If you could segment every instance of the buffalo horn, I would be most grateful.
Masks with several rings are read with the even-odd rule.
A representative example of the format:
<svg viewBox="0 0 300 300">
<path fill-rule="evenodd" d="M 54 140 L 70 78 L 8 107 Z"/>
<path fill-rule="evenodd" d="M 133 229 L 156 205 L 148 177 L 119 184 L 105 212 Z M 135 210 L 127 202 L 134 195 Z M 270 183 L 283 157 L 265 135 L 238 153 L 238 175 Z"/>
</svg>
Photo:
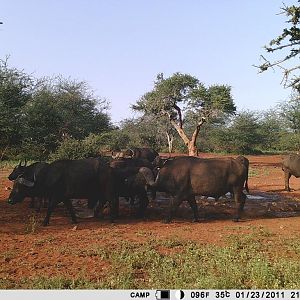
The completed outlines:
<svg viewBox="0 0 300 300">
<path fill-rule="evenodd" d="M 28 187 L 32 187 L 34 186 L 34 182 L 27 180 L 21 177 L 22 178 L 18 178 L 17 181 L 19 183 Z"/>
</svg>

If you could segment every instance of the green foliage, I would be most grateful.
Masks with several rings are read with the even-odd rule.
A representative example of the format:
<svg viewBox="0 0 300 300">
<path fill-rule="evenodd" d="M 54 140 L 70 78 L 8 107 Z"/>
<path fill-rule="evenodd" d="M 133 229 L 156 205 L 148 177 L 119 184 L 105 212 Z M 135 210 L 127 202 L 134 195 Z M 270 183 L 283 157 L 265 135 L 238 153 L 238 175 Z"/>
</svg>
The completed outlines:
<svg viewBox="0 0 300 300">
<path fill-rule="evenodd" d="M 153 89 L 153 90 L 145 94 L 137 103 L 138 104 L 131 106 L 136 110 L 156 115 L 168 113 L 175 113 L 174 108 L 175 110 L 174 104 L 176 105 L 184 101 L 188 100 L 193 89 L 197 87 L 198 83 L 198 79 L 192 76 L 187 74 L 175 73 L 170 77 L 166 79 L 164 78 L 162 73 L 157 75 L 157 80 Z"/>
<path fill-rule="evenodd" d="M 114 129 L 110 123 L 110 119 L 106 112 L 107 106 L 106 100 L 101 99 L 95 95 L 86 82 L 80 82 L 69 79 L 65 79 L 61 77 L 47 78 L 40 80 L 33 79 L 22 71 L 8 67 L 7 61 L 0 61 L 0 161 L 4 158 L 12 158 L 16 155 L 29 158 L 44 159 L 52 152 L 67 138 L 82 140 L 91 134 L 99 134 Z"/>
<path fill-rule="evenodd" d="M 280 115 L 276 110 L 270 110 L 263 113 L 260 117 L 259 124 L 258 133 L 261 139 L 260 141 L 259 148 L 262 150 L 274 151 L 279 150 L 285 150 L 280 145 L 280 140 L 282 136 L 286 135 L 286 133 L 284 121 Z"/>
<path fill-rule="evenodd" d="M 62 140 L 67 137 L 71 137 L 75 139 L 83 139 L 91 133 L 98 134 L 105 131 L 111 127 L 108 116 L 103 111 L 106 107 L 105 101 L 98 99 L 93 94 L 85 82 L 79 82 L 68 80 L 61 78 L 49 79 L 43 81 L 35 92 L 31 101 L 27 105 L 25 110 L 26 124 L 25 136 L 32 141 L 38 141 L 45 146 L 45 148 L 52 152 Z"/>
<path fill-rule="evenodd" d="M 230 87 L 223 85 L 214 85 L 207 88 L 196 78 L 188 74 L 174 73 L 171 77 L 164 79 L 160 73 L 153 89 L 153 90 L 145 94 L 132 108 L 147 114 L 160 115 L 168 115 L 170 118 L 175 120 L 179 118 L 179 104 L 186 104 L 186 111 L 192 111 L 199 114 L 198 119 L 209 116 L 217 111 L 234 112 L 236 108 L 233 102 L 230 91 Z"/>
<path fill-rule="evenodd" d="M 279 135 L 278 146 L 279 144 L 278 148 L 283 151 L 299 151 L 300 149 L 300 135 L 299 133 L 295 133 L 287 132 L 286 133 L 280 136 Z"/>
<path fill-rule="evenodd" d="M 22 110 L 25 105 L 31 98 L 33 83 L 32 78 L 23 72 L 8 66 L 7 61 L 0 60 L 0 138 L 0 161 L 4 153 L 9 146 L 19 144 L 22 137 L 20 130 L 22 128 L 24 120 Z"/>
<path fill-rule="evenodd" d="M 226 114 L 233 114 L 236 109 L 231 94 L 231 87 L 224 85 L 213 85 L 207 88 L 196 78 L 187 74 L 175 73 L 168 78 L 164 78 L 163 74 L 159 74 L 152 90 L 143 95 L 132 108 L 143 113 L 144 115 L 159 118 L 163 117 L 167 118 L 172 125 L 176 130 L 188 148 L 190 156 L 195 152 L 196 141 L 200 128 L 205 121 L 211 120 Z M 188 138 L 187 134 L 187 129 L 185 119 L 187 116 L 189 120 L 189 127 L 194 129 Z"/>
<path fill-rule="evenodd" d="M 288 6 L 284 5 L 281 9 L 281 14 L 285 15 L 287 19 L 286 23 L 287 27 L 283 29 L 282 33 L 277 37 L 270 41 L 269 45 L 265 47 L 266 52 L 272 54 L 276 52 L 283 56 L 271 61 L 262 56 L 263 62 L 261 65 L 257 66 L 260 70 L 262 72 L 274 67 L 278 67 L 283 73 L 283 80 L 285 87 L 291 87 L 299 92 L 300 92 L 300 82 L 299 71 L 300 67 L 298 62 L 299 58 L 300 48 L 299 49 L 300 41 L 300 27 L 299 29 L 300 21 L 300 1 L 298 0 L 296 4 Z"/>
<path fill-rule="evenodd" d="M 71 138 L 66 138 L 57 148 L 55 152 L 51 155 L 51 159 L 55 160 L 60 159 L 77 159 L 84 158 L 85 156 L 85 149 L 84 149 L 82 141 Z"/>
<path fill-rule="evenodd" d="M 166 118 L 156 118 L 154 119 L 150 117 L 144 116 L 145 117 L 134 119 L 125 119 L 121 124 L 121 132 L 126 138 L 120 148 L 125 148 L 138 146 L 145 147 L 149 147 L 158 150 L 162 149 L 167 147 L 167 143 L 166 132 L 171 129 L 166 126 L 168 124 Z"/>
<path fill-rule="evenodd" d="M 281 115 L 285 121 L 286 125 L 286 127 L 296 133 L 300 133 L 300 104 L 299 100 L 300 92 L 295 92 L 291 97 L 289 101 L 284 102 L 281 106 Z"/>
<path fill-rule="evenodd" d="M 102 149 L 106 147 L 108 137 L 107 134 L 97 135 L 91 134 L 83 140 L 79 140 L 72 138 L 67 138 L 63 140 L 54 153 L 51 154 L 51 159 L 55 160 L 58 159 L 78 159 L 92 157 L 98 157 L 102 155 Z"/>
<path fill-rule="evenodd" d="M 249 111 L 245 111 L 239 113 L 234 119 L 232 124 L 230 127 L 230 145 L 233 152 L 244 154 L 248 154 L 252 152 L 255 147 L 261 142 L 261 137 L 259 133 L 259 127 L 258 120 L 254 113 Z"/>
</svg>

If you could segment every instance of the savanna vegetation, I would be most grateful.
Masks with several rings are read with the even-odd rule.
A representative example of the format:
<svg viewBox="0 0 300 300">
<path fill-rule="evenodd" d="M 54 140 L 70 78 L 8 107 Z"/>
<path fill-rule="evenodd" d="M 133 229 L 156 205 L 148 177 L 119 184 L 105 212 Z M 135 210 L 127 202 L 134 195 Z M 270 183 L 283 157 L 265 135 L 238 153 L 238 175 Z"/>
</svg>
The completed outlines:
<svg viewBox="0 0 300 300">
<path fill-rule="evenodd" d="M 299 57 L 300 32 L 299 27 L 300 6 L 295 5 L 282 8 L 288 19 L 288 25 L 280 36 L 274 39 L 265 50 L 272 56 L 272 52 L 289 51 L 281 60 L 271 61 L 264 57 L 259 69 L 263 72 L 273 67 L 279 67 L 283 72 L 284 85 L 292 87 L 293 91 L 289 99 L 266 111 L 240 110 L 237 106 L 230 87 L 224 82 L 210 86 L 190 74 L 176 73 L 168 77 L 159 72 L 152 88 L 132 104 L 132 109 L 140 113 L 139 117 L 125 119 L 117 126 L 112 123 L 109 113 L 109 102 L 94 92 L 86 82 L 61 77 L 37 78 L 10 65 L 8 59 L 0 60 L 0 160 L 3 165 L 22 158 L 37 160 L 74 159 L 101 155 L 113 150 L 136 146 L 150 147 L 162 152 L 180 152 L 195 155 L 197 151 L 247 154 L 298 151 L 300 147 L 300 78 L 297 74 L 298 67 L 285 67 L 285 63 Z M 191 226 L 189 222 L 184 229 L 185 222 L 175 224 L 174 229 L 163 224 L 146 226 L 141 226 L 146 222 L 110 225 L 88 221 L 72 228 L 62 223 L 44 231 L 40 227 L 40 217 L 23 205 L 22 209 L 8 208 L 6 202 L 0 201 L 3 206 L 1 218 L 3 242 L 0 257 L 0 289 L 150 289 L 157 288 L 192 289 L 300 289 L 300 246 L 298 230 L 298 218 L 259 218 L 256 223 L 252 218 L 238 226 L 222 220 L 210 220 Z M 249 178 L 254 179 L 265 187 L 264 193 L 270 193 L 273 198 L 263 207 L 267 211 L 275 208 L 280 200 L 272 190 L 277 173 L 269 181 L 270 172 L 279 172 L 278 168 L 272 163 L 251 167 Z M 219 238 L 214 242 L 209 238 L 191 239 L 191 233 L 198 232 Z M 172 230 L 187 232 L 181 236 L 172 234 Z M 11 166 L 3 171 L 5 181 Z M 9 191 L 2 190 L 3 201 Z M 254 225 L 264 219 L 264 226 Z M 294 206 L 288 208 L 297 212 Z"/>
<path fill-rule="evenodd" d="M 101 155 L 105 151 L 135 146 L 150 147 L 162 152 L 175 151 L 195 155 L 199 149 L 203 152 L 256 153 L 286 151 L 298 151 L 300 146 L 300 110 L 297 91 L 295 90 L 289 101 L 284 102 L 267 111 L 239 111 L 231 95 L 231 87 L 224 85 L 215 85 L 207 87 L 196 78 L 187 74 L 176 73 L 167 78 L 159 73 L 153 89 L 136 101 L 132 108 L 142 113 L 136 119 L 125 119 L 117 126 L 113 125 L 110 118 L 108 102 L 94 93 L 86 83 L 60 77 L 36 79 L 22 71 L 8 65 L 7 59 L 0 62 L 0 160 L 25 158 L 35 160 L 39 159 L 76 158 Z"/>
<path fill-rule="evenodd" d="M 300 145 L 299 72 L 300 35 L 299 26 L 300 6 L 296 4 L 289 6 L 283 5 L 280 12 L 286 15 L 287 24 L 280 35 L 276 37 L 265 47 L 268 57 L 261 56 L 262 62 L 258 66 L 260 73 L 272 68 L 280 68 L 283 72 L 283 80 L 284 86 L 293 88 L 290 99 L 279 104 L 267 111 L 239 110 L 234 101 L 230 87 L 225 82 L 208 86 L 198 78 L 189 74 L 177 73 L 167 77 L 161 72 L 157 75 L 153 88 L 132 104 L 132 109 L 141 113 L 139 117 L 132 119 L 125 119 L 117 126 L 113 125 L 110 118 L 108 101 L 95 93 L 86 82 L 60 77 L 36 78 L 10 65 L 8 59 L 0 60 L 0 160 L 25 158 L 32 159 L 76 158 L 101 155 L 102 152 L 139 145 L 153 148 L 159 151 L 169 151 L 184 152 L 194 156 L 200 151 L 239 153 L 243 154 L 288 151 L 298 151 Z M 273 57 L 274 53 L 282 54 L 282 58 Z"/>
</svg>

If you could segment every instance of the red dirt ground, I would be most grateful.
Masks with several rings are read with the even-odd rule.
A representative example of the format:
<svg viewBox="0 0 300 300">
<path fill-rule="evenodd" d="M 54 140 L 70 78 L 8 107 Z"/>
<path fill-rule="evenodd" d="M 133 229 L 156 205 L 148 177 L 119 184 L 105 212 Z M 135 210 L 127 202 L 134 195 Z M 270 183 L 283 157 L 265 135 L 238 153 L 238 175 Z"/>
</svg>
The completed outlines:
<svg viewBox="0 0 300 300">
<path fill-rule="evenodd" d="M 122 200 L 121 219 L 115 224 L 110 224 L 107 217 L 103 220 L 87 219 L 79 219 L 80 223 L 75 227 L 72 223 L 64 207 L 58 207 L 54 212 L 48 227 L 42 227 L 40 223 L 45 215 L 46 209 L 37 214 L 34 210 L 29 208 L 29 201 L 25 200 L 22 204 L 11 206 L 6 201 L 10 192 L 4 188 L 13 185 L 6 179 L 10 170 L 0 170 L 0 278 L 16 280 L 26 277 L 45 276 L 76 276 L 81 272 L 87 272 L 91 279 L 105 273 L 109 266 L 98 257 L 79 255 L 93 246 L 99 244 L 111 247 L 121 241 L 139 241 L 151 238 L 177 237 L 202 243 L 211 243 L 222 244 L 226 242 L 226 237 L 232 234 L 252 233 L 254 228 L 262 228 L 279 237 L 299 236 L 300 232 L 300 179 L 291 178 L 290 184 L 294 191 L 288 193 L 283 190 L 284 184 L 283 173 L 280 166 L 281 156 L 277 155 L 270 156 L 247 156 L 250 161 L 250 174 L 249 183 L 250 195 L 256 197 L 246 200 L 245 215 L 241 222 L 235 223 L 231 221 L 234 210 L 233 200 L 223 198 L 217 201 L 210 199 L 198 199 L 198 205 L 201 218 L 201 223 L 191 223 L 192 215 L 191 209 L 186 203 L 182 205 L 173 223 L 164 225 L 161 221 L 165 213 L 168 202 L 164 195 L 160 194 L 156 200 L 151 202 L 148 209 L 148 219 L 141 221 L 134 218 L 128 204 Z M 215 157 L 215 155 L 204 154 L 200 157 Z"/>
</svg>

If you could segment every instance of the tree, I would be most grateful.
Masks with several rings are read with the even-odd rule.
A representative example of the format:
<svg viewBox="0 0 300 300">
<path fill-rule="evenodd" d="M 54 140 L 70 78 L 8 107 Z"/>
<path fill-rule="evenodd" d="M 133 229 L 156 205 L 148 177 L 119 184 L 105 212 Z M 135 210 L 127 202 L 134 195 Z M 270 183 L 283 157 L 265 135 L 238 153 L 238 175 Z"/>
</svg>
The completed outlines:
<svg viewBox="0 0 300 300">
<path fill-rule="evenodd" d="M 24 126 L 24 136 L 27 142 L 38 143 L 48 152 L 54 151 L 57 146 L 66 138 L 71 138 L 80 140 L 85 138 L 91 133 L 98 134 L 111 129 L 109 116 L 105 112 L 106 107 L 106 102 L 97 98 L 89 88 L 85 82 L 78 82 L 67 79 L 59 78 L 54 79 L 45 79 L 40 82 L 34 92 L 31 100 L 26 105 L 24 109 L 24 115 L 25 119 Z"/>
<path fill-rule="evenodd" d="M 286 102 L 281 105 L 281 115 L 283 118 L 288 128 L 288 129 L 292 130 L 292 132 L 296 133 L 300 133 L 300 110 L 299 93 L 295 92 L 296 93 L 293 93 L 289 101 Z"/>
<path fill-rule="evenodd" d="M 8 147 L 19 145 L 22 139 L 21 130 L 24 123 L 24 116 L 22 110 L 26 103 L 31 99 L 33 84 L 32 78 L 23 72 L 13 68 L 9 68 L 7 60 L 0 60 L 0 151 L 0 159 L 1 161 Z"/>
<path fill-rule="evenodd" d="M 188 149 L 188 153 L 193 156 L 197 155 L 197 148 L 196 144 L 201 126 L 208 120 L 216 117 L 224 113 L 230 114 L 234 113 L 236 109 L 231 94 L 231 87 L 224 85 L 213 85 L 207 88 L 196 78 L 188 74 L 176 73 L 170 77 L 165 79 L 162 73 L 157 75 L 153 90 L 148 92 L 142 96 L 132 108 L 145 114 L 155 116 L 158 118 L 167 117 L 169 122 L 175 129 L 185 144 Z M 184 119 L 187 114 L 194 122 L 194 131 L 189 137 L 184 127 Z"/>
<path fill-rule="evenodd" d="M 281 136 L 286 134 L 286 126 L 284 126 L 284 122 L 278 111 L 274 109 L 273 109 L 266 111 L 261 115 L 259 123 L 260 124 L 259 131 L 262 140 L 260 146 L 262 150 L 280 150 L 280 145 L 279 141 L 281 138 Z"/>
<path fill-rule="evenodd" d="M 259 119 L 255 112 L 249 111 L 240 111 L 235 117 L 229 129 L 230 131 L 230 139 L 232 144 L 232 148 L 235 152 L 243 154 L 248 154 L 253 152 L 256 146 L 261 143 L 261 137 L 259 133 Z"/>
<path fill-rule="evenodd" d="M 262 55 L 261 56 L 263 63 L 257 67 L 259 68 L 259 72 L 263 72 L 271 68 L 277 67 L 283 71 L 283 77 L 282 81 L 285 87 L 291 87 L 296 90 L 300 91 L 300 78 L 299 74 L 300 66 L 299 62 L 300 46 L 300 27 L 299 29 L 300 21 L 300 5 L 294 5 L 288 6 L 284 5 L 281 9 L 281 13 L 286 15 L 289 26 L 283 29 L 283 32 L 277 37 L 269 42 L 269 45 L 265 46 L 266 53 L 281 53 L 282 57 L 271 61 Z M 296 1 L 300 4 L 300 0 Z"/>
<path fill-rule="evenodd" d="M 144 116 L 139 118 L 133 119 L 126 119 L 121 122 L 120 127 L 120 134 L 127 137 L 126 138 L 125 142 L 121 148 L 141 146 L 145 147 L 149 147 L 159 151 L 166 146 L 165 127 L 160 120 L 155 120 L 151 117 L 147 116 Z"/>
</svg>

